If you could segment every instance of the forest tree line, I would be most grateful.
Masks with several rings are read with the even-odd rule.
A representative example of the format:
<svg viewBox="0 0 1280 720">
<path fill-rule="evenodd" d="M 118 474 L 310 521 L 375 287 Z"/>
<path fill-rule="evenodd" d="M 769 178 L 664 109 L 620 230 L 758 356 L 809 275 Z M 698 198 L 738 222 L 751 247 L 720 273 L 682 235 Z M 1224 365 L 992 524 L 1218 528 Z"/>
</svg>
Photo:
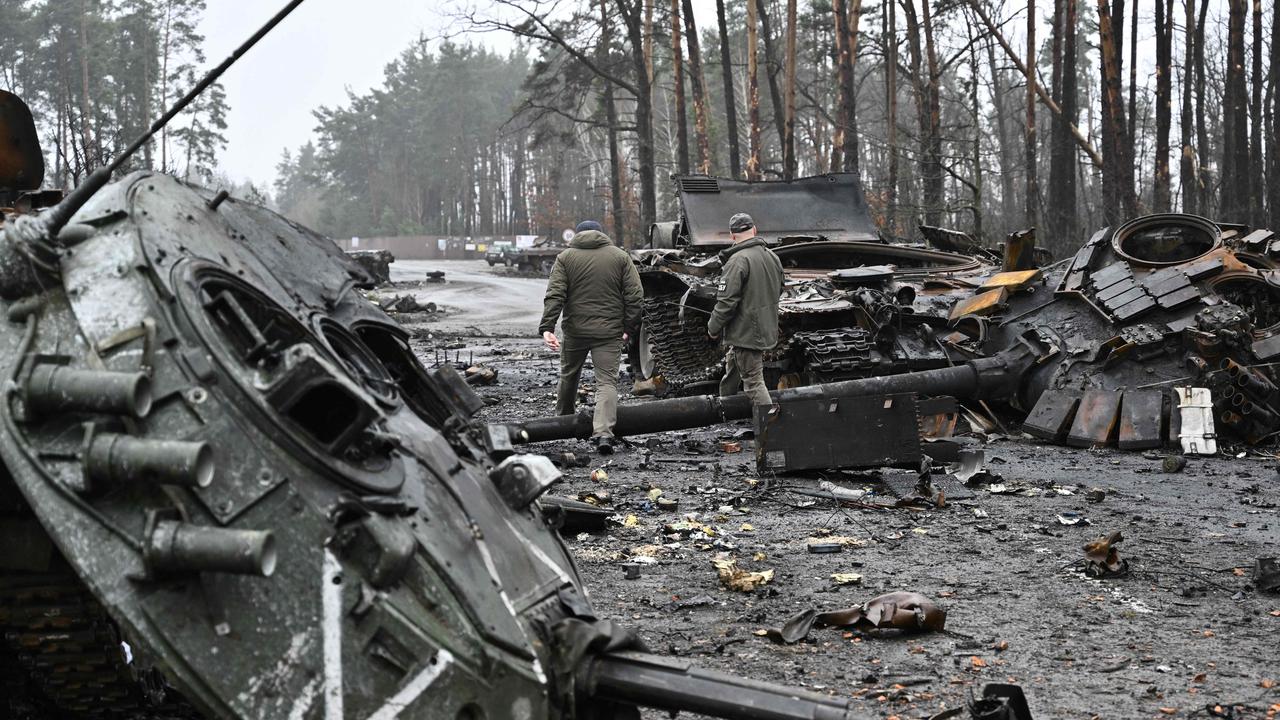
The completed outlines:
<svg viewBox="0 0 1280 720">
<path fill-rule="evenodd" d="M 452 5 L 453 39 L 425 39 L 404 50 L 377 88 L 316 111 L 315 140 L 283 154 L 274 200 L 285 213 L 335 236 L 389 234 L 555 234 L 584 217 L 599 217 L 627 244 L 641 241 L 649 223 L 675 216 L 670 174 L 694 171 L 750 179 L 777 179 L 837 171 L 857 172 L 884 234 L 909 239 L 918 223 L 963 228 L 992 245 L 1010 230 L 1032 226 L 1058 255 L 1072 250 L 1094 229 L 1143 213 L 1183 210 L 1225 221 L 1280 226 L 1280 54 L 1275 49 L 1280 23 L 1273 0 L 939 0 L 715 0 L 715 22 L 698 23 L 693 0 L 486 0 Z M 118 151 L 193 81 L 203 60 L 197 27 L 204 0 L 0 0 L 0 84 L 31 102 L 52 151 L 52 183 L 68 185 Z M 225 123 L 226 98 L 215 88 L 187 118 L 146 148 L 133 163 L 212 182 Z M 499 52 L 468 41 L 468 33 L 496 31 L 516 38 L 515 50 Z"/>
<path fill-rule="evenodd" d="M 564 1 L 494 0 L 454 13 L 457 28 L 507 33 L 520 39 L 519 50 L 504 57 L 478 47 L 421 43 L 389 69 L 384 88 L 317 113 L 320 140 L 288 156 L 281 166 L 280 202 L 287 210 L 297 196 L 328 212 L 320 226 L 337 234 L 420 232 L 475 234 L 558 231 L 584 216 L 600 216 L 627 242 L 637 242 L 651 222 L 674 216 L 671 173 L 700 172 L 749 179 L 778 179 L 836 171 L 859 172 L 881 229 L 891 237 L 912 237 L 917 223 L 957 227 L 995 244 L 1008 231 L 1033 225 L 1056 254 L 1071 252 L 1093 229 L 1145 213 L 1183 210 L 1227 221 L 1280 226 L 1280 53 L 1272 51 L 1280 19 L 1262 0 L 1038 0 L 1003 4 L 989 0 L 716 0 L 715 26 L 699 27 L 691 0 L 577 0 L 568 13 Z"/>
<path fill-rule="evenodd" d="M 46 183 L 59 187 L 72 187 L 87 173 L 105 164 L 140 135 L 171 104 L 193 86 L 203 70 L 204 58 L 198 24 L 206 4 L 201 0 L 0 0 L 0 87 L 20 96 L 30 107 L 40 129 L 47 160 Z M 227 104 L 223 88 L 214 84 L 192 107 L 133 158 L 125 169 L 157 169 L 208 183 L 215 177 L 217 152 L 223 147 Z"/>
</svg>

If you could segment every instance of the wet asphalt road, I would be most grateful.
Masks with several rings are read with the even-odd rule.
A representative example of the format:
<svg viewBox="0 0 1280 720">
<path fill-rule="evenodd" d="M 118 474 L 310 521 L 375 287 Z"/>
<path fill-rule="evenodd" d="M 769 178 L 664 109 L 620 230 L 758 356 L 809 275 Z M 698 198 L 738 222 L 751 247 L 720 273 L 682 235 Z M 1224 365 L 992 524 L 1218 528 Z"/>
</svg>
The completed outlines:
<svg viewBox="0 0 1280 720">
<path fill-rule="evenodd" d="M 445 309 L 444 314 L 432 323 L 432 331 L 438 334 L 536 336 L 546 284 L 544 279 L 522 276 L 514 270 L 501 265 L 491 268 L 482 260 L 431 261 L 427 260 L 403 260 L 392 263 L 391 274 L 393 283 L 406 285 L 395 289 L 392 293 L 411 292 L 422 302 L 433 302 Z M 426 277 L 426 273 L 434 270 L 445 270 L 445 283 L 418 283 Z"/>
<path fill-rule="evenodd" d="M 594 455 L 583 442 L 546 443 L 535 449 L 557 459 L 565 450 L 587 460 L 584 466 L 564 465 L 565 479 L 552 492 L 570 497 L 605 490 L 620 522 L 605 533 L 568 538 L 598 613 L 634 626 L 651 649 L 689 659 L 703 666 L 850 697 L 858 717 L 932 718 L 993 681 L 1023 685 L 1036 718 L 1279 717 L 1280 706 L 1280 595 L 1261 594 L 1250 583 L 1255 557 L 1280 555 L 1280 485 L 1273 448 L 1238 458 L 1193 459 L 1180 474 L 1162 473 L 1161 454 L 1045 447 L 1018 434 L 982 444 L 996 481 L 938 507 L 845 508 L 792 492 L 815 487 L 819 477 L 773 477 L 756 473 L 748 439 L 741 453 L 723 453 L 719 443 L 748 428 L 740 424 L 683 433 L 660 433 L 636 439 L 611 459 Z M 447 305 L 443 318 L 404 317 L 426 362 L 435 346 L 457 347 L 499 370 L 499 384 L 481 389 L 489 422 L 512 421 L 551 413 L 557 359 L 534 338 L 543 282 L 491 273 L 482 263 L 429 263 L 449 273 L 450 284 L 414 289 L 421 299 Z M 775 645 L 759 634 L 805 608 L 840 609 L 892 590 L 920 591 L 948 610 L 946 633 L 872 635 L 820 628 L 796 646 Z M 1089 579 L 1076 569 L 1085 543 L 1115 529 L 1124 534 L 1119 553 L 1131 563 L 1129 576 L 1104 580 Z M 710 560 L 723 551 L 749 570 L 774 569 L 775 580 L 749 594 L 722 588 Z M 893 505 L 885 471 L 843 477 L 840 484 L 868 490 L 873 504 Z M 858 544 L 830 556 L 810 554 L 805 539 L 825 532 L 857 538 Z M 687 538 L 667 527 L 689 515 L 712 531 Z M 678 512 L 659 512 L 649 499 L 654 489 L 679 502 Z M 837 586 L 830 576 L 836 572 L 862 574 L 860 585 Z M 639 579 L 624 579 L 624 563 L 642 563 Z M 1058 516 L 1087 517 L 1088 524 L 1062 525 Z M 588 479 L 597 466 L 608 472 L 604 484 Z M 422 270 L 397 262 L 395 276 Z M 1087 500 L 1089 490 L 1103 490 L 1101 503 Z"/>
</svg>

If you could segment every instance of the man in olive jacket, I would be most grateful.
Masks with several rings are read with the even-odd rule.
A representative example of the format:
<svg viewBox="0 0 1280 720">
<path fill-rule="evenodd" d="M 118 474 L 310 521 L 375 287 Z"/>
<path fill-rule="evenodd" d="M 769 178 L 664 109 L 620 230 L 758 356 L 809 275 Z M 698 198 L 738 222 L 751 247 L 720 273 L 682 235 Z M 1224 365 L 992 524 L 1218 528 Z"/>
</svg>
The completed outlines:
<svg viewBox="0 0 1280 720">
<path fill-rule="evenodd" d="M 763 375 L 763 353 L 777 345 L 779 320 L 778 302 L 785 280 L 781 262 L 761 238 L 757 238 L 754 220 L 746 213 L 737 213 L 730 220 L 730 231 L 734 244 L 720 253 L 722 268 L 715 307 L 708 324 L 707 332 L 712 339 L 721 339 L 729 348 L 726 358 L 726 371 L 719 388 L 720 396 L 736 394 L 742 387 L 755 405 L 767 405 L 772 403 Z"/>
<path fill-rule="evenodd" d="M 544 311 L 539 329 L 548 348 L 561 352 L 561 369 L 557 397 L 557 414 L 573 415 L 581 373 L 587 356 L 591 354 L 597 387 L 593 423 L 593 437 L 600 452 L 607 455 L 613 451 L 613 431 L 617 414 L 617 383 L 622 345 L 629 335 L 638 331 L 641 319 L 643 292 L 639 276 L 628 253 L 615 246 L 596 221 L 584 221 L 578 225 L 569 248 L 560 253 L 553 266 L 544 300 Z M 562 314 L 562 342 L 553 332 Z"/>
</svg>

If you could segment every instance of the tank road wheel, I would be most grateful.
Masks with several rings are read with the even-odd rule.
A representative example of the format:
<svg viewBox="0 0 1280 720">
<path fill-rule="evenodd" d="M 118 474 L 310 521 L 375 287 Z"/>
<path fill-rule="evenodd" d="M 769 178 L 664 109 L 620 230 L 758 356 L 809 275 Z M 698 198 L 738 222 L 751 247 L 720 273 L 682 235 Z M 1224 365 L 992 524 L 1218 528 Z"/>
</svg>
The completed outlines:
<svg viewBox="0 0 1280 720">
<path fill-rule="evenodd" d="M 509 268 L 513 266 L 513 260 L 509 257 L 505 257 L 504 262 L 505 266 Z"/>
<path fill-rule="evenodd" d="M 642 323 L 636 345 L 636 354 L 639 377 L 650 379 L 656 375 L 657 365 L 653 350 L 653 339 L 647 323 Z"/>
<path fill-rule="evenodd" d="M 544 259 L 540 261 L 539 266 L 540 272 L 544 275 L 549 275 L 554 264 L 554 258 L 550 259 Z"/>
</svg>

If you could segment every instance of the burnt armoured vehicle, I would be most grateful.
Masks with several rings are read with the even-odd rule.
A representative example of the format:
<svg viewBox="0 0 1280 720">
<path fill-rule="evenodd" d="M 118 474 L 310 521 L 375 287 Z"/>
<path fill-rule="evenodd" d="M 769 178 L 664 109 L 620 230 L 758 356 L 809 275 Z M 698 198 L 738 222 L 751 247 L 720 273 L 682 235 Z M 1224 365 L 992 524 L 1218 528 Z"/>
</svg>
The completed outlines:
<svg viewBox="0 0 1280 720">
<path fill-rule="evenodd" d="M 712 390 L 722 372 L 723 349 L 705 335 L 706 319 L 714 306 L 720 262 L 717 253 L 732 243 L 726 226 L 732 213 L 747 212 L 755 219 L 758 231 L 783 263 L 788 283 L 780 302 L 781 341 L 766 357 L 767 380 L 780 387 L 943 367 L 949 360 L 937 340 L 957 293 L 965 293 L 992 268 L 987 258 L 883 241 L 872 219 L 857 175 L 836 173 L 788 181 L 745 182 L 700 175 L 675 176 L 681 219 L 651 227 L 649 247 L 634 252 L 645 291 L 643 326 L 630 351 L 630 366 L 637 379 L 661 379 L 660 386 L 683 395 Z"/>
<path fill-rule="evenodd" d="M 1214 454 L 1218 428 L 1235 440 L 1256 444 L 1280 433 L 1280 313 L 1280 241 L 1272 230 L 1211 221 L 1192 215 L 1165 214 L 1142 217 L 1095 233 L 1073 257 L 1041 269 L 993 272 L 954 299 L 947 327 L 937 337 L 955 366 L 774 391 L 778 404 L 823 402 L 824 412 L 834 413 L 841 399 L 871 396 L 951 397 L 961 401 L 996 401 L 1030 435 L 1083 448 L 1110 444 L 1133 450 L 1175 444 L 1191 454 Z M 687 428 L 753 416 L 744 396 L 720 398 L 707 395 L 620 406 L 619 435 Z M 586 436 L 590 431 L 589 417 L 537 419 L 512 428 L 511 438 L 519 442 Z M 807 442 L 821 450 L 849 444 L 848 428 L 842 426 L 811 436 Z M 858 426 L 859 438 L 872 430 Z M 765 426 L 757 414 L 757 434 Z"/>
<path fill-rule="evenodd" d="M 0 364 L 4 377 L 0 447 L 0 713 L 14 718 L 582 718 L 634 716 L 637 705 L 731 717 L 844 719 L 849 705 L 841 699 L 729 677 L 649 654 L 624 629 L 594 616 L 572 558 L 556 531 L 565 507 L 542 496 L 559 475 L 547 458 L 515 453 L 504 434 L 475 420 L 481 401 L 449 365 L 428 372 L 414 357 L 403 330 L 358 292 L 374 279 L 330 241 L 259 206 L 143 171 L 112 182 L 112 173 L 149 135 L 50 208 L 40 213 L 4 213 L 0 227 Z M 295 1 L 155 125 L 155 131 L 299 2 Z"/>
</svg>

